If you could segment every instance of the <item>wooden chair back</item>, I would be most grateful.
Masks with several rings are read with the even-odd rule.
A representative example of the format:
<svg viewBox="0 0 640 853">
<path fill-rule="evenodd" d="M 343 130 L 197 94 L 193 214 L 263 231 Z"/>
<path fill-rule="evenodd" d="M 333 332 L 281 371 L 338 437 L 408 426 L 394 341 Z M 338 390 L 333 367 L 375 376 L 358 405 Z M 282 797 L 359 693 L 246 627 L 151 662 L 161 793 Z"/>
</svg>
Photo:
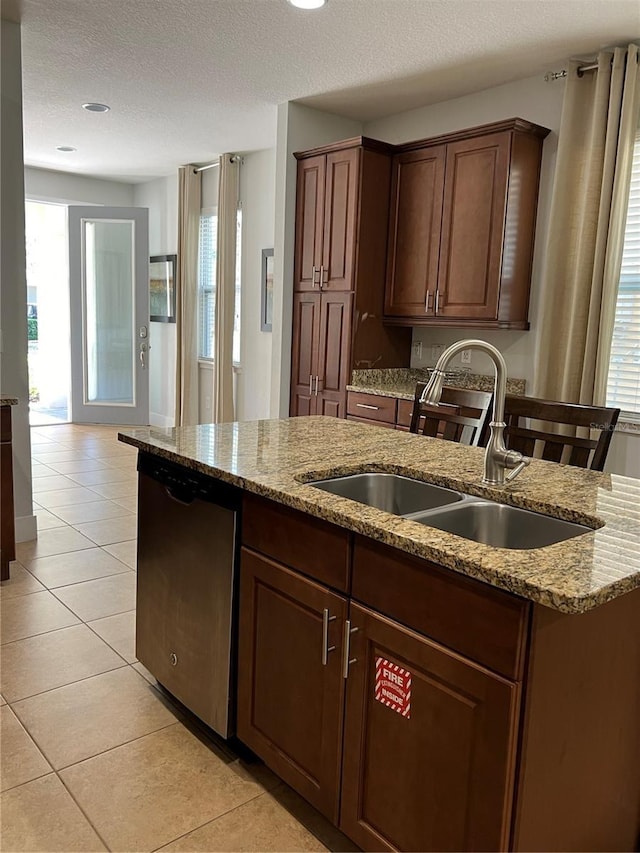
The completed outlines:
<svg viewBox="0 0 640 853">
<path fill-rule="evenodd" d="M 436 407 L 419 402 L 426 383 L 418 382 L 416 388 L 410 430 L 412 432 L 474 446 L 478 445 L 488 420 L 493 396 L 491 392 L 458 389 L 447 386 L 443 386 L 440 404 Z"/>
<path fill-rule="evenodd" d="M 507 447 L 529 456 L 599 471 L 603 470 L 614 429 L 621 409 L 563 403 L 523 396 L 507 395 L 505 402 L 505 421 L 507 425 L 505 439 Z M 557 431 L 558 426 L 582 428 L 576 436 L 576 429 L 567 430 L 568 435 Z M 588 437 L 584 437 L 585 430 L 589 430 Z M 598 437 L 591 437 L 596 430 Z"/>
</svg>

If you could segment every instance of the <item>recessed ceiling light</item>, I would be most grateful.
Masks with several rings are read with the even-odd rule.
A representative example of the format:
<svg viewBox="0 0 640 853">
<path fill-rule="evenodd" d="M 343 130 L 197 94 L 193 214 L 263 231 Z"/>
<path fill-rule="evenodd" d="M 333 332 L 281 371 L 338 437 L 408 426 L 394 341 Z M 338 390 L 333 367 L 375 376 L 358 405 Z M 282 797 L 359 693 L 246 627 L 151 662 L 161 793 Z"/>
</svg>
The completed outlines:
<svg viewBox="0 0 640 853">
<path fill-rule="evenodd" d="M 303 9 L 308 10 L 320 8 L 326 4 L 327 0 L 287 0 L 292 6 Z"/>
<path fill-rule="evenodd" d="M 104 113 L 110 110 L 109 106 L 104 104 L 98 103 L 88 102 L 90 103 L 85 103 L 81 106 L 86 110 L 92 112 Z"/>
<path fill-rule="evenodd" d="M 74 147 L 70 146 L 57 146 L 56 149 L 57 151 L 65 153 L 69 153 L 77 151 L 78 150 Z"/>
</svg>

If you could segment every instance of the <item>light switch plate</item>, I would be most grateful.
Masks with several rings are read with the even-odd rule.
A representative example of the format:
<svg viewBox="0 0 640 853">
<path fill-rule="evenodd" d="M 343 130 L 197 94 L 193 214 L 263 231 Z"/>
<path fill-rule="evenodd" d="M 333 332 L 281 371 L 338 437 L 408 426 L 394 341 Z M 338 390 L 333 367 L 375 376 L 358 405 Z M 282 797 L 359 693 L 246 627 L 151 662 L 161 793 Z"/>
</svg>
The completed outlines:
<svg viewBox="0 0 640 853">
<path fill-rule="evenodd" d="M 415 359 L 420 360 L 422 359 L 422 341 L 416 341 L 412 343 L 412 354 Z"/>
<path fill-rule="evenodd" d="M 444 350 L 444 346 L 442 345 L 435 344 L 431 346 L 431 357 L 433 362 L 437 362 L 437 361 Z"/>
<path fill-rule="evenodd" d="M 471 363 L 471 351 L 472 350 L 468 349 L 467 350 L 463 350 L 461 353 L 461 363 L 464 364 L 470 365 Z"/>
</svg>

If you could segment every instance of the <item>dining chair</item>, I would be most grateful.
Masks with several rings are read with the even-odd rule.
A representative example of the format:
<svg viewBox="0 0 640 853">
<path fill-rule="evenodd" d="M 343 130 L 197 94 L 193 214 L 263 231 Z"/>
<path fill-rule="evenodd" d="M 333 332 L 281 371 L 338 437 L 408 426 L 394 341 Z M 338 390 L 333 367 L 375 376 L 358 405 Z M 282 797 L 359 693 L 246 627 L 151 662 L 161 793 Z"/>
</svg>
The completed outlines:
<svg viewBox="0 0 640 853">
<path fill-rule="evenodd" d="M 478 445 L 489 417 L 493 393 L 483 391 L 460 389 L 447 386 L 443 387 L 439 406 L 421 404 L 420 399 L 426 383 L 417 382 L 410 428 L 411 432 L 474 446 Z"/>
<path fill-rule="evenodd" d="M 599 471 L 603 470 L 614 429 L 620 413 L 620 409 L 559 402 L 517 395 L 507 395 L 505 401 L 505 442 L 507 447 L 529 456 Z M 575 428 L 566 430 L 567 435 L 557 430 L 563 427 Z"/>
</svg>

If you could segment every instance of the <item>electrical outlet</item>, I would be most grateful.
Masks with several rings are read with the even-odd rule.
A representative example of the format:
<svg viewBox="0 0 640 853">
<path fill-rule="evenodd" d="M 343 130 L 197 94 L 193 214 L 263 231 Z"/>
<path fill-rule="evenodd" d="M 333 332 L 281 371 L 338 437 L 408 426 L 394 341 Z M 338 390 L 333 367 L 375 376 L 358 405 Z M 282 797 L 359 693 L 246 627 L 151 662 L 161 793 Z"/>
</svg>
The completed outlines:
<svg viewBox="0 0 640 853">
<path fill-rule="evenodd" d="M 435 364 L 444 350 L 444 345 L 431 345 L 431 359 Z"/>
<path fill-rule="evenodd" d="M 472 350 L 468 349 L 467 350 L 463 350 L 461 353 L 461 363 L 464 364 L 470 365 L 471 363 L 471 351 Z"/>
<path fill-rule="evenodd" d="M 422 341 L 416 341 L 412 343 L 412 354 L 415 359 L 420 360 L 422 359 Z"/>
</svg>

